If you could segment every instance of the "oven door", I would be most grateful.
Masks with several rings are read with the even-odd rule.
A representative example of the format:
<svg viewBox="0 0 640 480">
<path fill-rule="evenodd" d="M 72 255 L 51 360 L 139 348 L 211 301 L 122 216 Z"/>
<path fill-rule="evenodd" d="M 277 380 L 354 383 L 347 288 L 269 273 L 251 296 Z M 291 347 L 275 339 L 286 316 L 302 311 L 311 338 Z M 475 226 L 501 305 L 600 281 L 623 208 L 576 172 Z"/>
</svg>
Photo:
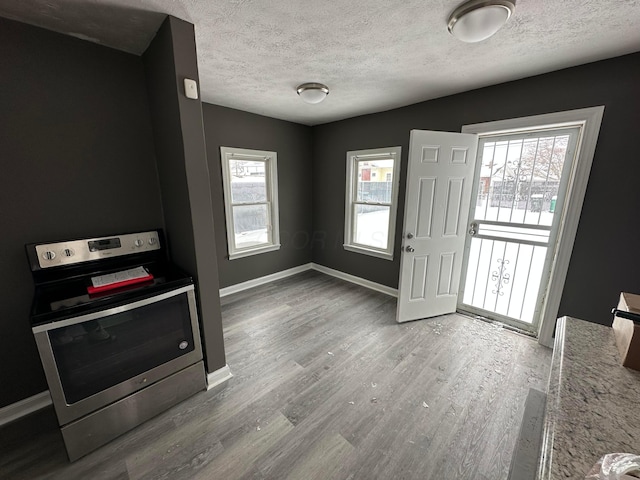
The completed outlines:
<svg viewBox="0 0 640 480">
<path fill-rule="evenodd" d="M 190 285 L 148 298 L 101 311 L 35 327 L 33 331 L 41 358 L 60 425 L 64 425 L 87 414 L 97 410 L 191 365 L 202 359 L 202 354 L 195 302 L 194 286 Z"/>
</svg>

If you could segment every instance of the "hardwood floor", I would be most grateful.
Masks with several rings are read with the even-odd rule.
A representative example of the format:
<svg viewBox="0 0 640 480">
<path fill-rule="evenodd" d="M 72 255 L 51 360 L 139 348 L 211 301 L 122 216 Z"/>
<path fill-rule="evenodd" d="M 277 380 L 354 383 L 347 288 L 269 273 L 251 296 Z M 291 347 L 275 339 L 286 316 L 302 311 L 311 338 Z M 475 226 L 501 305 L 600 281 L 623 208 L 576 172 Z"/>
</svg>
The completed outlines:
<svg viewBox="0 0 640 480">
<path fill-rule="evenodd" d="M 227 359 L 234 377 L 222 385 L 197 395 L 80 460 L 69 465 L 51 408 L 0 429 L 0 479 L 222 479 L 438 479 L 500 480 L 506 479 L 529 388 L 545 391 L 551 352 L 528 337 L 465 316 L 453 315 L 399 325 L 395 323 L 395 298 L 315 272 L 305 273 L 223 298 L 223 319 Z"/>
</svg>

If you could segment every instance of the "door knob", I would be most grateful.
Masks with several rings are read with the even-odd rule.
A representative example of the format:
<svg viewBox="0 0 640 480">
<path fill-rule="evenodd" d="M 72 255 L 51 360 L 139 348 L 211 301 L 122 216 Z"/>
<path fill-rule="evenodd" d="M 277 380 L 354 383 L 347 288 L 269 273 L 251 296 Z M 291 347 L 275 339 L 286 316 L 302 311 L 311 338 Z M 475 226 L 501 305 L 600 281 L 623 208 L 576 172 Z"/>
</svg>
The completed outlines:
<svg viewBox="0 0 640 480">
<path fill-rule="evenodd" d="M 413 247 L 409 246 L 408 245 L 405 249 L 405 251 L 411 253 L 415 251 L 415 249 Z"/>
<path fill-rule="evenodd" d="M 478 230 L 478 223 L 474 222 L 470 224 L 469 231 L 468 230 L 469 235 L 473 236 L 476 235 L 476 234 Z"/>
<path fill-rule="evenodd" d="M 415 236 L 411 233 L 407 233 L 406 236 L 407 239 L 411 239 Z"/>
</svg>

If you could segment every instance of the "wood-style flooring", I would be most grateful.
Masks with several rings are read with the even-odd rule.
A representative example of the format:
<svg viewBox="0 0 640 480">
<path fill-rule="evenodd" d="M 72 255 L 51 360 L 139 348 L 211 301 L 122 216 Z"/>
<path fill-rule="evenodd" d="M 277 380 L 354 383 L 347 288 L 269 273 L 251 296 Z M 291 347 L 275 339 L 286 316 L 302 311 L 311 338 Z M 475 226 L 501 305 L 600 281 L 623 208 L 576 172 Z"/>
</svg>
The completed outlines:
<svg viewBox="0 0 640 480">
<path fill-rule="evenodd" d="M 68 462 L 52 408 L 47 409 L 0 429 L 0 479 L 119 479 L 202 479 L 213 480 L 258 479 L 359 479 L 506 480 L 529 388 L 545 391 L 551 352 L 530 338 L 484 322 L 456 314 L 399 325 L 395 323 L 396 299 L 316 272 L 305 273 L 223 298 L 223 320 L 227 360 L 234 377 L 224 384 L 197 395 L 72 464 Z"/>
</svg>

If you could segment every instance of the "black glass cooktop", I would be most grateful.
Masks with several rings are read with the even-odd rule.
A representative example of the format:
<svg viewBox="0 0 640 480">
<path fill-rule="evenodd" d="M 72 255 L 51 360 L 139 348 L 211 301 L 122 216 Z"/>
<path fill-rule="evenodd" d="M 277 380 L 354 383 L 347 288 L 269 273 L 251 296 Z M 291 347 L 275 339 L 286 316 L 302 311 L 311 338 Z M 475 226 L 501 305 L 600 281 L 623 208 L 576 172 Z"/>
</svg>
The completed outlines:
<svg viewBox="0 0 640 480">
<path fill-rule="evenodd" d="M 87 287 L 91 285 L 91 276 L 115 273 L 115 271 L 96 272 L 91 275 L 85 275 L 71 279 L 37 285 L 35 291 L 31 314 L 31 320 L 33 326 L 49 323 L 122 305 L 153 296 L 188 285 L 193 283 L 192 278 L 182 270 L 169 263 L 155 263 L 143 265 L 153 277 L 151 280 L 93 294 L 88 294 Z"/>
</svg>

